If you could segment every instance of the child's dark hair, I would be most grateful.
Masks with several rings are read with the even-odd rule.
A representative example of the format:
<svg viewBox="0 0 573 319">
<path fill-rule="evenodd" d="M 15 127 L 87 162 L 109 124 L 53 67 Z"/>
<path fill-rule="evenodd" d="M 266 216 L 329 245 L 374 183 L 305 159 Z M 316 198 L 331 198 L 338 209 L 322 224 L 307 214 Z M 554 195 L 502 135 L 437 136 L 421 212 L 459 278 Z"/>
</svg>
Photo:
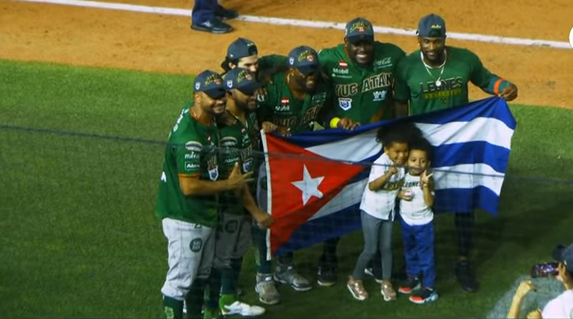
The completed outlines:
<svg viewBox="0 0 573 319">
<path fill-rule="evenodd" d="M 416 140 L 423 138 L 423 134 L 419 128 L 412 122 L 407 121 L 403 121 L 394 124 L 381 127 L 377 132 L 376 139 L 378 142 L 382 143 L 384 147 L 388 147 L 395 143 L 405 143 L 409 144 Z"/>
<path fill-rule="evenodd" d="M 409 143 L 409 147 L 410 151 L 415 150 L 420 150 L 425 152 L 426 154 L 427 160 L 431 162 L 433 159 L 433 146 L 426 138 L 422 137 L 421 137 Z"/>
</svg>

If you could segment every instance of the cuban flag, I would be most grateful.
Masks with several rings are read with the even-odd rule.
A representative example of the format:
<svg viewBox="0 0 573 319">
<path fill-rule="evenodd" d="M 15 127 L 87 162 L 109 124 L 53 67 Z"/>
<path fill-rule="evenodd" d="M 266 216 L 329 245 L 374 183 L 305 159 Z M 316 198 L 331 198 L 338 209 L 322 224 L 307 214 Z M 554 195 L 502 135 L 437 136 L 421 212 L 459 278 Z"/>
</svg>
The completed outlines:
<svg viewBox="0 0 573 319">
<path fill-rule="evenodd" d="M 268 212 L 275 218 L 267 239 L 269 250 L 267 256 L 298 250 L 361 229 L 359 205 L 368 180 L 371 165 L 382 153 L 382 148 L 375 138 L 378 128 L 400 121 L 413 121 L 422 131 L 434 148 L 432 167 L 435 184 L 435 203 L 433 209 L 435 213 L 454 212 L 468 212 L 480 208 L 492 214 L 497 214 L 499 198 L 510 154 L 512 137 L 517 123 L 504 99 L 493 97 L 458 107 L 403 119 L 384 121 L 357 127 L 354 131 L 331 129 L 308 132 L 287 137 L 261 133 L 266 160 Z"/>
</svg>

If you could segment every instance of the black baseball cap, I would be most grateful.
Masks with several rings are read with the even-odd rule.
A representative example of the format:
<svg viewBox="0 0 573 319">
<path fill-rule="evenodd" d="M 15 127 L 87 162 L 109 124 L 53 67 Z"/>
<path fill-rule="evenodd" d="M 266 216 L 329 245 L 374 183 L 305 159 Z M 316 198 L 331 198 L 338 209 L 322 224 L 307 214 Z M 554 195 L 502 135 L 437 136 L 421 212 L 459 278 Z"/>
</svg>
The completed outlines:
<svg viewBox="0 0 573 319">
<path fill-rule="evenodd" d="M 568 246 L 562 245 L 558 245 L 553 251 L 553 259 L 556 261 L 561 263 L 566 267 L 567 271 L 573 273 L 573 244 L 572 244 Z"/>
<path fill-rule="evenodd" d="M 258 51 L 257 47 L 254 42 L 244 38 L 239 38 L 232 42 L 229 46 L 227 50 L 227 54 L 226 56 L 228 60 L 237 60 L 246 57 L 254 55 L 258 55 Z"/>
<path fill-rule="evenodd" d="M 219 99 L 225 96 L 226 92 L 226 89 L 223 83 L 223 80 L 220 74 L 210 70 L 205 70 L 197 75 L 195 79 L 194 92 L 203 92 L 213 99 Z"/>
<path fill-rule="evenodd" d="M 423 17 L 419 22 L 417 33 L 418 36 L 428 38 L 441 38 L 446 36 L 446 24 L 443 18 L 437 15 L 433 14 L 428 15 Z"/>
<path fill-rule="evenodd" d="M 246 69 L 237 67 L 231 70 L 224 75 L 224 79 L 228 90 L 236 89 L 249 96 L 254 95 L 257 90 L 261 85 L 256 80 L 252 74 Z"/>
<path fill-rule="evenodd" d="M 319 71 L 319 65 L 318 61 L 317 52 L 313 48 L 306 46 L 300 46 L 293 49 L 288 55 L 288 59 L 287 63 L 289 67 L 295 68 L 304 75 L 308 75 L 315 72 Z"/>
<path fill-rule="evenodd" d="M 346 24 L 345 31 L 345 36 L 348 41 L 352 43 L 357 43 L 362 41 L 373 42 L 374 40 L 374 29 L 372 23 L 364 18 L 359 17 L 352 20 Z"/>
</svg>

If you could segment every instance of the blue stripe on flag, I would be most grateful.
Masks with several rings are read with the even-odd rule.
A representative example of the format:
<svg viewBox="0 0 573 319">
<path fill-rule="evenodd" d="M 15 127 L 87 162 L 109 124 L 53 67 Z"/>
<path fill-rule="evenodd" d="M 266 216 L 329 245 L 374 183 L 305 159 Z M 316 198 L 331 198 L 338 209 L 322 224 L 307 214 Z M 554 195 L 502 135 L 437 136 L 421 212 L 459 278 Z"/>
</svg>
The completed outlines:
<svg viewBox="0 0 573 319">
<path fill-rule="evenodd" d="M 461 143 L 441 145 L 434 148 L 434 154 L 437 154 L 432 163 L 432 167 L 436 168 L 453 166 L 463 164 L 468 164 L 483 163 L 488 165 L 498 172 L 504 172 L 506 171 L 510 153 L 510 150 L 505 148 L 494 145 L 484 142 L 469 142 L 465 143 Z"/>
<path fill-rule="evenodd" d="M 493 119 L 497 119 L 504 123 L 513 131 L 516 126 L 516 122 L 511 112 L 506 103 L 502 98 L 495 97 L 473 102 L 466 105 L 426 114 L 418 115 L 404 119 L 388 120 L 359 126 L 352 131 L 340 129 L 331 129 L 301 133 L 288 137 L 279 137 L 297 145 L 306 148 L 347 138 L 387 125 L 397 122 L 406 120 L 418 123 L 437 124 L 441 124 L 456 121 L 460 122 L 469 121 L 479 117 L 484 117 Z"/>
</svg>

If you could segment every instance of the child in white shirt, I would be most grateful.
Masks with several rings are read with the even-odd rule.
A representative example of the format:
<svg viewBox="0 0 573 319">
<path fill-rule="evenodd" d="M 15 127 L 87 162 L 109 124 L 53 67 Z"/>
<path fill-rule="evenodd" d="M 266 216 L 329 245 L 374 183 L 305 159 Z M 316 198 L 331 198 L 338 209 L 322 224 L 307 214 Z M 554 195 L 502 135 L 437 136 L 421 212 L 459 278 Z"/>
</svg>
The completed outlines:
<svg viewBox="0 0 573 319">
<path fill-rule="evenodd" d="M 404 179 L 405 173 L 404 165 L 408 157 L 409 143 L 413 139 L 422 135 L 420 130 L 413 124 L 408 122 L 403 122 L 389 126 L 383 127 L 377 132 L 377 140 L 383 144 L 383 154 L 373 163 L 370 173 L 368 183 L 364 191 L 360 206 L 361 212 L 361 219 L 364 237 L 364 249 L 358 259 L 352 275 L 348 279 L 347 287 L 356 300 L 364 300 L 368 298 L 368 294 L 364 288 L 362 281 L 365 269 L 379 249 L 382 257 L 382 277 L 381 292 L 385 301 L 396 300 L 396 293 L 391 283 L 392 265 L 392 251 L 391 242 L 396 198 Z"/>
<path fill-rule="evenodd" d="M 407 171 L 402 188 L 398 195 L 400 202 L 401 229 L 406 266 L 406 272 L 409 278 L 399 287 L 399 293 L 410 294 L 409 300 L 417 304 L 421 304 L 437 300 L 438 296 L 434 286 L 436 275 L 434 256 L 434 243 L 433 212 L 431 208 L 434 201 L 434 189 L 432 175 L 426 171 L 431 163 L 432 153 L 432 146 L 426 139 L 422 138 L 410 144 L 410 150 L 407 165 Z M 421 273 L 421 280 L 418 278 Z"/>
</svg>

